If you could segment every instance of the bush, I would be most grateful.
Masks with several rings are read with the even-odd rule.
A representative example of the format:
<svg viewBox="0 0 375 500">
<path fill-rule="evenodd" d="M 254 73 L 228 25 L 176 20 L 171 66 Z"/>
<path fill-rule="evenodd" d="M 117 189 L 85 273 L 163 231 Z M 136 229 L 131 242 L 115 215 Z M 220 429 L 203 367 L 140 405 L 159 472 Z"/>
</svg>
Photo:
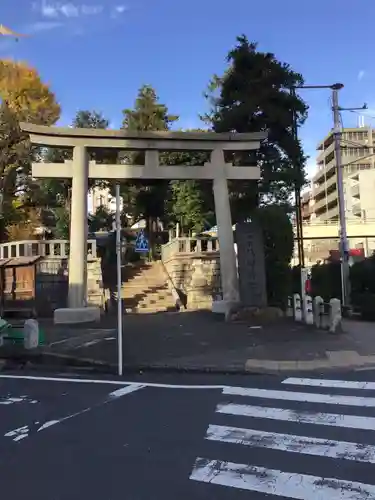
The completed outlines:
<svg viewBox="0 0 375 500">
<path fill-rule="evenodd" d="M 362 313 L 363 318 L 374 320 L 375 318 L 375 255 L 353 265 L 350 270 L 351 292 L 351 298 L 353 307 Z"/>
<path fill-rule="evenodd" d="M 355 263 L 350 270 L 350 277 L 352 292 L 353 294 L 369 292 L 375 294 L 375 255 L 363 260 L 363 261 Z"/>
<path fill-rule="evenodd" d="M 298 265 L 291 268 L 290 275 L 291 276 L 290 281 L 290 288 L 288 292 L 288 295 L 292 295 L 296 293 L 301 294 L 302 290 L 301 289 L 301 266 Z"/>
<path fill-rule="evenodd" d="M 375 319 L 375 255 L 360 262 L 355 263 L 350 269 L 351 301 L 352 306 L 360 312 L 365 319 Z M 312 296 L 322 296 L 325 301 L 329 301 L 333 297 L 342 300 L 341 287 L 341 262 L 332 262 L 325 264 L 313 266 L 311 274 Z M 298 267 L 292 270 L 296 275 Z"/>
<path fill-rule="evenodd" d="M 313 265 L 311 272 L 311 278 L 312 296 L 321 296 L 325 301 L 329 301 L 332 298 L 337 298 L 342 300 L 341 279 L 341 262 L 329 262 L 331 263 Z"/>
</svg>

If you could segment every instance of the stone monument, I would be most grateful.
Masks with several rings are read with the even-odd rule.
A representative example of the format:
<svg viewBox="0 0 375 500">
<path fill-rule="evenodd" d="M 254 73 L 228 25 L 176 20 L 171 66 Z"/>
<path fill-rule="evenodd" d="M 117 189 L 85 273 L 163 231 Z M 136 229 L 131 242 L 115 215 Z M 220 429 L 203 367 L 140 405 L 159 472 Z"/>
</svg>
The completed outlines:
<svg viewBox="0 0 375 500">
<path fill-rule="evenodd" d="M 267 301 L 266 279 L 265 266 L 265 260 L 262 227 L 255 221 L 240 223 L 236 225 L 235 235 L 237 246 L 238 272 L 240 296 L 241 304 L 246 307 L 267 307 Z"/>
</svg>

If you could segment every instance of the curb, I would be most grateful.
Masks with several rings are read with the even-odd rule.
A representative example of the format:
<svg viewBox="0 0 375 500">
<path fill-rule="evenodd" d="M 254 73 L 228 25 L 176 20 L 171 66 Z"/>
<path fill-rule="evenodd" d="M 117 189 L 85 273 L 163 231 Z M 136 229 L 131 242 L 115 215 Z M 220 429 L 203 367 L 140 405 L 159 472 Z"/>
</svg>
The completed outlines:
<svg viewBox="0 0 375 500">
<path fill-rule="evenodd" d="M 0 359 L 0 371 L 20 369 L 41 370 L 45 371 L 56 372 L 56 369 L 65 371 L 66 370 L 76 369 L 103 374 L 117 374 L 118 367 L 117 364 L 107 363 L 89 358 L 79 358 L 63 354 L 53 353 L 29 353 Z M 137 373 L 135 374 L 145 373 L 190 374 L 245 375 L 255 375 L 262 373 L 259 371 L 248 371 L 244 367 L 230 366 L 224 368 L 216 365 L 206 366 L 188 366 L 165 364 L 124 364 L 123 368 L 123 372 L 128 373 Z"/>
<path fill-rule="evenodd" d="M 300 368 L 292 370 L 290 369 L 285 369 L 277 370 L 257 368 L 257 372 L 253 371 L 249 368 L 245 369 L 247 374 L 269 375 L 278 376 L 294 376 L 297 374 L 328 374 L 333 372 L 337 373 L 338 372 L 344 373 L 349 372 L 358 372 L 375 370 L 375 364 L 370 364 L 366 365 L 360 364 L 362 365 L 355 365 L 323 367 L 319 367 L 314 369 L 310 368 Z"/>
<path fill-rule="evenodd" d="M 333 371 L 342 371 L 340 372 L 375 370 L 375 363 L 370 364 L 349 364 L 345 366 L 335 366 L 311 368 L 306 368 L 300 367 L 293 369 L 289 368 L 281 369 L 262 368 L 261 366 L 255 367 L 250 367 L 228 366 L 224 368 L 216 365 L 208 365 L 204 367 L 191 365 L 189 366 L 166 364 L 124 364 L 123 369 L 124 373 L 138 374 L 147 373 L 184 374 L 240 375 L 244 376 L 255 375 L 284 376 L 300 373 L 329 373 Z M 29 369 L 27 370 L 33 370 L 50 372 L 76 370 L 100 374 L 117 374 L 117 364 L 108 363 L 89 358 L 80 358 L 60 353 L 40 353 L 24 353 L 6 358 L 0 358 L 0 371 Z"/>
</svg>

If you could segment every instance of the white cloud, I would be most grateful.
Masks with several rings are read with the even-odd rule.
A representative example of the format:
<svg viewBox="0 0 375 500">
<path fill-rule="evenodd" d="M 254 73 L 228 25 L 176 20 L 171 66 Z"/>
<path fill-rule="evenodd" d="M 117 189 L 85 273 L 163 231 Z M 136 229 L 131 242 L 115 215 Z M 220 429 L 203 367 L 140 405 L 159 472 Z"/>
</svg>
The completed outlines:
<svg viewBox="0 0 375 500">
<path fill-rule="evenodd" d="M 68 18 L 75 17 L 79 17 L 80 15 L 80 11 L 79 7 L 74 5 L 75 4 L 68 3 L 60 6 L 59 11 L 62 15 Z"/>
<path fill-rule="evenodd" d="M 90 6 L 84 5 L 81 7 L 81 11 L 83 15 L 97 15 L 101 14 L 104 10 L 104 9 L 103 5 L 94 5 Z"/>
<path fill-rule="evenodd" d="M 26 28 L 26 32 L 29 34 L 33 34 L 45 31 L 48 31 L 53 30 L 62 26 L 62 23 L 57 21 L 41 21 L 32 24 Z"/>
<path fill-rule="evenodd" d="M 358 81 L 360 81 L 364 78 L 365 74 L 365 71 L 364 70 L 360 70 L 357 76 Z"/>
<path fill-rule="evenodd" d="M 47 0 L 42 0 L 42 2 L 33 4 L 33 10 L 41 14 L 43 17 L 56 19 L 57 18 L 77 18 L 83 16 L 93 16 L 102 13 L 104 9 L 103 5 L 98 4 L 94 5 L 78 4 L 71 2 L 67 2 L 63 3 L 59 2 L 50 2 Z"/>
<path fill-rule="evenodd" d="M 119 15 L 120 14 L 124 13 L 127 9 L 128 8 L 124 5 L 117 5 L 115 8 L 115 13 L 116 11 Z"/>
<path fill-rule="evenodd" d="M 111 17 L 115 19 L 123 15 L 128 9 L 129 8 L 125 5 L 116 5 L 111 11 Z"/>
<path fill-rule="evenodd" d="M 58 10 L 54 6 L 46 4 L 43 4 L 41 7 L 41 15 L 42 13 L 43 17 L 54 18 L 58 17 Z"/>
</svg>

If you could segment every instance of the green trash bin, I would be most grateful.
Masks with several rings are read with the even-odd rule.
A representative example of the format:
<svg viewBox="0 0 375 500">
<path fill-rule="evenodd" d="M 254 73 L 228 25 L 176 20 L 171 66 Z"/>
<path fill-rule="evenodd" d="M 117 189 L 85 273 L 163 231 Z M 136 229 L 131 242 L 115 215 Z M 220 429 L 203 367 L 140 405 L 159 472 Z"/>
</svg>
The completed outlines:
<svg viewBox="0 0 375 500">
<path fill-rule="evenodd" d="M 8 336 L 7 334 L 6 340 L 14 345 L 23 345 L 24 343 L 24 334 L 23 329 L 14 328 L 10 327 L 8 331 Z"/>
<path fill-rule="evenodd" d="M 24 332 L 23 328 L 13 328 L 9 323 L 5 324 L 1 328 L 1 322 L 5 320 L 0 320 L 0 334 L 3 332 L 5 341 L 14 345 L 24 345 Z M 38 345 L 40 346 L 45 345 L 45 334 L 43 330 L 39 328 L 39 332 Z"/>
</svg>

